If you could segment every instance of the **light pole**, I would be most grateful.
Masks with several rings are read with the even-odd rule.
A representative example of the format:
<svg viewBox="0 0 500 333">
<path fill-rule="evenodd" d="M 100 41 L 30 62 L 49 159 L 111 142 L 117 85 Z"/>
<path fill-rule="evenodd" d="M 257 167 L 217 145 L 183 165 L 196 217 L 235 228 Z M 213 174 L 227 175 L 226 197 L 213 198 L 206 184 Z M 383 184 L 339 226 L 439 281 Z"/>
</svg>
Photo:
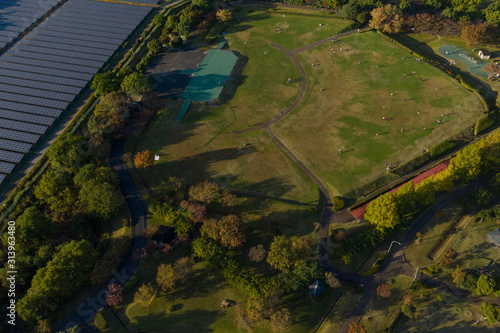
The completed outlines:
<svg viewBox="0 0 500 333">
<path fill-rule="evenodd" d="M 401 243 L 396 241 L 392 241 L 388 250 L 387 253 L 389 253 L 392 247 L 393 243 L 397 243 L 397 244 L 401 245 Z"/>
</svg>

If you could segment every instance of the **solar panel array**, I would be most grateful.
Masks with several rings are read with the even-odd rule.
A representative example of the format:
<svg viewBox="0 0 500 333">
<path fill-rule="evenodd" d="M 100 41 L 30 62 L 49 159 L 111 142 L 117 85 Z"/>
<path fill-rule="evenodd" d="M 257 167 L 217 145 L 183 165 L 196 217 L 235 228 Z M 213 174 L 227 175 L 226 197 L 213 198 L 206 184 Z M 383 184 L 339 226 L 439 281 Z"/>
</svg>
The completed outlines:
<svg viewBox="0 0 500 333">
<path fill-rule="evenodd" d="M 28 26 L 33 29 L 7 49 L 0 57 L 0 185 L 5 178 L 47 131 L 87 84 L 151 10 L 151 7 L 86 0 L 70 0 L 62 5 L 36 26 L 31 25 L 62 0 L 45 0 L 41 1 L 23 0 L 2 0 L 0 7 L 0 46 L 20 36 Z M 159 0 L 137 0 L 136 3 L 157 4 Z"/>
<path fill-rule="evenodd" d="M 46 0 L 42 1 L 24 0 L 2 0 L 0 7 L 0 49 L 4 47 L 16 38 L 29 27 L 46 14 L 50 10 L 63 0 Z"/>
</svg>

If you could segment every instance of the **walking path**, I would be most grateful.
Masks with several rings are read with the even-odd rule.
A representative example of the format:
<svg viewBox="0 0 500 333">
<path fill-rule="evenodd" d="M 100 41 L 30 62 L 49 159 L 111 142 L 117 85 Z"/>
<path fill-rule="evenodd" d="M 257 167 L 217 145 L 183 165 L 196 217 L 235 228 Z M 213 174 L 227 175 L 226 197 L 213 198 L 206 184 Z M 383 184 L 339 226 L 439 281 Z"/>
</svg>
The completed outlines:
<svg viewBox="0 0 500 333">
<path fill-rule="evenodd" d="M 140 121 L 138 112 L 128 119 L 126 126 L 112 145 L 110 156 L 110 166 L 117 175 L 120 182 L 120 186 L 125 203 L 129 211 L 131 230 L 133 242 L 125 259 L 123 264 L 118 269 L 109 282 L 100 285 L 75 307 L 71 311 L 67 316 L 59 321 L 54 327 L 56 331 L 65 330 L 76 325 L 80 328 L 80 332 L 97 332 L 93 324 L 95 314 L 106 305 L 105 297 L 105 293 L 109 284 L 116 282 L 124 286 L 133 275 L 141 259 L 146 240 L 142 233 L 147 224 L 147 211 L 146 206 L 142 200 L 139 192 L 134 183 L 126 164 L 122 159 L 124 146 L 128 136 L 132 133 L 135 128 Z"/>
</svg>

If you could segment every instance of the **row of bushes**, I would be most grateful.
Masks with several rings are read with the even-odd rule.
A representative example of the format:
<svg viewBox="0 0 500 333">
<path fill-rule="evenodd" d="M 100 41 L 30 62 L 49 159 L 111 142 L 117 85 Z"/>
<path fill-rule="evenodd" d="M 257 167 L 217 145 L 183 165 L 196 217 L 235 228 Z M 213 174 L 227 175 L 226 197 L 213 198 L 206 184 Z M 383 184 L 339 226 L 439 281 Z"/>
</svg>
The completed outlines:
<svg viewBox="0 0 500 333">
<path fill-rule="evenodd" d="M 376 273 L 380 268 L 387 258 L 387 254 L 382 254 L 384 255 L 379 256 L 375 264 L 362 275 L 366 276 L 370 276 Z"/>
<path fill-rule="evenodd" d="M 396 167 L 390 171 L 390 172 L 399 176 L 401 176 L 415 169 L 419 166 L 425 163 L 431 159 L 429 152 L 423 152 L 423 153 L 408 161 Z"/>
<path fill-rule="evenodd" d="M 478 120 L 475 127 L 474 133 L 476 136 L 493 125 L 495 122 L 497 114 L 497 112 L 491 112 Z"/>
<path fill-rule="evenodd" d="M 458 145 L 454 142 L 448 141 L 444 141 L 440 143 L 430 148 L 429 147 L 428 153 L 430 158 L 434 158 L 456 147 Z"/>
</svg>

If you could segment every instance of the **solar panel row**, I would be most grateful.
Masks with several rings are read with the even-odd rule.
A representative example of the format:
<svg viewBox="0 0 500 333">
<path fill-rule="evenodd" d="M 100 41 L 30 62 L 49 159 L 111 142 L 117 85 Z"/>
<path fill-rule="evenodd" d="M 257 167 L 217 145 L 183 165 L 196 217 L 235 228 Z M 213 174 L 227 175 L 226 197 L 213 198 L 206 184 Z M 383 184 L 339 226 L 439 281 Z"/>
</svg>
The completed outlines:
<svg viewBox="0 0 500 333">
<path fill-rule="evenodd" d="M 13 168 L 40 138 L 74 99 L 150 11 L 149 7 L 85 0 L 69 0 L 0 56 L 0 184 Z M 3 0 L 0 6 L 0 47 L 11 41 L 62 0 L 43 0 L 44 9 L 30 0 Z M 137 3 L 157 3 L 157 0 L 144 0 Z"/>
</svg>

